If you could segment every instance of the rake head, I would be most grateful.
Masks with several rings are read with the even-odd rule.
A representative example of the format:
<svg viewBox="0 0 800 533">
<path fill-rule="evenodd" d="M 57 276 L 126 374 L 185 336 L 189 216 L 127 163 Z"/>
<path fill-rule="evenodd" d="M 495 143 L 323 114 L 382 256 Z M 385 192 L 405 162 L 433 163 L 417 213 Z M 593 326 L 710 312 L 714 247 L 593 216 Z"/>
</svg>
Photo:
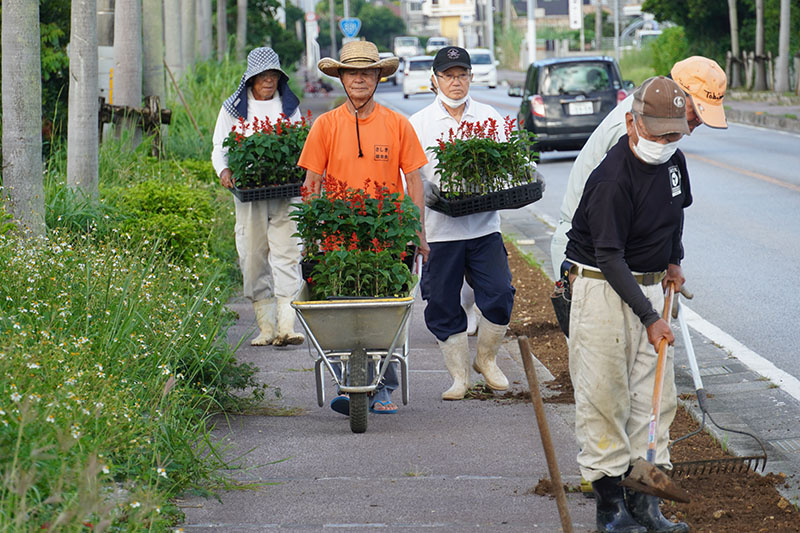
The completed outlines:
<svg viewBox="0 0 800 533">
<path fill-rule="evenodd" d="M 750 456 L 680 462 L 674 463 L 672 469 L 669 473 L 670 477 L 674 478 L 710 474 L 718 474 L 731 473 L 738 474 L 745 473 L 749 470 L 756 472 L 763 471 L 766 465 L 767 459 L 766 455 Z"/>
</svg>

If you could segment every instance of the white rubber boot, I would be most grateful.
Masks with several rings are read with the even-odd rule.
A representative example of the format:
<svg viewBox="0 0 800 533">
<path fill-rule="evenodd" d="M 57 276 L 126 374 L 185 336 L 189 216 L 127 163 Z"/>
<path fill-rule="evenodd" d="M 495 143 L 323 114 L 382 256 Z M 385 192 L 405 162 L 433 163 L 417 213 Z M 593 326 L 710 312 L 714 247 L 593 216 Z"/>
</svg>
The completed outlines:
<svg viewBox="0 0 800 533">
<path fill-rule="evenodd" d="M 291 306 L 291 299 L 287 298 L 277 298 L 277 335 L 272 344 L 275 346 L 296 345 L 302 344 L 305 339 L 304 335 L 300 333 L 296 333 L 294 329 L 296 314 L 295 310 Z"/>
<path fill-rule="evenodd" d="M 493 324 L 484 317 L 481 317 L 478 332 L 478 338 L 477 355 L 473 367 L 475 371 L 482 374 L 488 387 L 494 390 L 502 391 L 509 389 L 509 382 L 496 363 L 496 356 L 507 329 L 507 325 L 501 325 Z"/>
<path fill-rule="evenodd" d="M 465 281 L 462 283 L 461 296 L 461 304 L 467 316 L 467 320 L 468 322 L 466 331 L 469 336 L 473 336 L 477 333 L 478 321 L 478 316 L 477 309 L 475 302 L 474 292 L 471 286 Z"/>
<path fill-rule="evenodd" d="M 443 400 L 462 400 L 470 386 L 470 357 L 467 336 L 466 332 L 456 334 L 452 335 L 445 341 L 438 341 L 440 347 L 444 357 L 445 364 L 453 380 L 452 386 L 441 395 Z"/>
<path fill-rule="evenodd" d="M 253 302 L 253 307 L 255 312 L 256 320 L 260 330 L 260 334 L 251 341 L 251 345 L 256 346 L 266 346 L 271 344 L 275 338 L 276 334 L 276 302 L 275 298 L 266 298 L 268 299 L 257 300 Z"/>
<path fill-rule="evenodd" d="M 479 318 L 479 312 L 477 306 L 473 305 L 468 308 L 470 309 L 465 309 L 467 316 L 468 323 L 466 333 L 467 331 L 468 336 L 473 336 L 477 334 Z"/>
</svg>

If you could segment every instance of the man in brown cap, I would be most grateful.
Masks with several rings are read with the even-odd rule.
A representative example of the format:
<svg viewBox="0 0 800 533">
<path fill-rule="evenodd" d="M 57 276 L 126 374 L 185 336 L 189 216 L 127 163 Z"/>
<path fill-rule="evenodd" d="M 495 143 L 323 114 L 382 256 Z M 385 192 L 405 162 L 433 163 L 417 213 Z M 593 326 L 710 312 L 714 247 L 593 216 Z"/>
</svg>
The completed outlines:
<svg viewBox="0 0 800 533">
<path fill-rule="evenodd" d="M 571 222 L 581 197 L 585 183 L 591 172 L 600 162 L 607 152 L 626 132 L 625 116 L 631 109 L 634 97 L 630 95 L 613 109 L 595 130 L 579 153 L 570 171 L 566 192 L 560 208 L 559 222 L 551 241 L 551 251 L 552 265 L 557 278 L 561 276 L 560 266 L 565 258 L 566 236 L 571 227 Z M 723 104 L 727 81 L 725 72 L 714 60 L 700 56 L 691 56 L 674 64 L 669 75 L 686 93 L 686 119 L 690 132 L 703 124 L 715 129 L 726 129 L 727 125 Z"/>
<path fill-rule="evenodd" d="M 690 132 L 686 117 L 687 98 L 679 85 L 666 77 L 648 78 L 634 94 L 631 111 L 626 114 L 626 132 L 589 177 L 573 219 L 566 249 L 572 288 L 569 349 L 570 373 L 575 391 L 576 413 L 576 434 L 581 451 L 577 455 L 583 478 L 591 482 L 597 505 L 597 529 L 602 532 L 688 532 L 687 524 L 670 522 L 659 511 L 660 498 L 624 489 L 618 484 L 637 458 L 646 456 L 648 428 L 657 357 L 656 348 L 664 339 L 671 345 L 674 341 L 672 330 L 656 310 L 663 308 L 668 264 L 674 267 L 670 275 L 677 292 L 684 280 L 681 272 L 683 211 L 692 201 L 684 154 L 676 148 L 681 138 Z M 655 464 L 669 468 L 668 433 L 677 405 L 671 349 L 666 362 Z"/>
<path fill-rule="evenodd" d="M 381 77 L 389 76 L 397 70 L 399 61 L 396 57 L 380 59 L 377 47 L 369 41 L 354 41 L 343 44 L 339 61 L 324 57 L 317 65 L 323 73 L 340 79 L 348 98 L 344 104 L 318 117 L 314 122 L 305 143 L 297 165 L 308 170 L 304 188 L 311 193 L 318 193 L 323 183 L 323 175 L 340 181 L 355 189 L 365 189 L 367 180 L 376 185 L 387 187 L 391 193 L 404 193 L 403 173 L 407 192 L 419 209 L 422 225 L 419 231 L 419 252 L 426 261 L 429 251 L 424 229 L 424 194 L 420 170 L 427 162 L 427 157 L 408 119 L 376 102 L 373 97 Z M 397 407 L 391 400 L 391 393 L 399 384 L 394 363 L 392 362 L 372 399 L 370 409 L 379 415 L 396 413 Z M 349 399 L 339 395 L 331 403 L 332 410 L 349 415 Z"/>
</svg>

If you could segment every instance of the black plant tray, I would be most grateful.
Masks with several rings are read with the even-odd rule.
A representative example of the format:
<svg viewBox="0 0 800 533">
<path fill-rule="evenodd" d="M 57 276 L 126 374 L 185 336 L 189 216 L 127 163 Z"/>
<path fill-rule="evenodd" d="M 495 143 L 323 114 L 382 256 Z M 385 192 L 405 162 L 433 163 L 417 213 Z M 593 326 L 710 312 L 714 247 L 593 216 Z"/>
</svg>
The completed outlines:
<svg viewBox="0 0 800 533">
<path fill-rule="evenodd" d="M 301 196 L 301 183 L 289 183 L 291 184 L 272 185 L 263 187 L 255 188 L 240 189 L 235 187 L 229 190 L 242 202 L 249 202 L 259 200 L 282 198 L 289 198 Z"/>
<path fill-rule="evenodd" d="M 542 198 L 542 184 L 539 180 L 527 184 L 482 195 L 473 195 L 452 199 L 439 198 L 430 208 L 452 217 L 458 217 L 482 212 L 506 209 L 515 209 L 537 201 Z"/>
</svg>

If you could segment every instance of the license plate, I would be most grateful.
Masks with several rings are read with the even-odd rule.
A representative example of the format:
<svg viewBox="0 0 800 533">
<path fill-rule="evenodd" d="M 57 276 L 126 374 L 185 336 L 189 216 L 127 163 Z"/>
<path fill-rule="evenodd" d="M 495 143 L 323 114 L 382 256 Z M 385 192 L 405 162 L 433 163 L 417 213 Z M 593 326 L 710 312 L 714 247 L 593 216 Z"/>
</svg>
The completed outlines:
<svg viewBox="0 0 800 533">
<path fill-rule="evenodd" d="M 588 101 L 581 101 L 579 102 L 570 102 L 568 105 L 568 110 L 570 115 L 586 115 L 593 114 L 593 103 Z"/>
</svg>

